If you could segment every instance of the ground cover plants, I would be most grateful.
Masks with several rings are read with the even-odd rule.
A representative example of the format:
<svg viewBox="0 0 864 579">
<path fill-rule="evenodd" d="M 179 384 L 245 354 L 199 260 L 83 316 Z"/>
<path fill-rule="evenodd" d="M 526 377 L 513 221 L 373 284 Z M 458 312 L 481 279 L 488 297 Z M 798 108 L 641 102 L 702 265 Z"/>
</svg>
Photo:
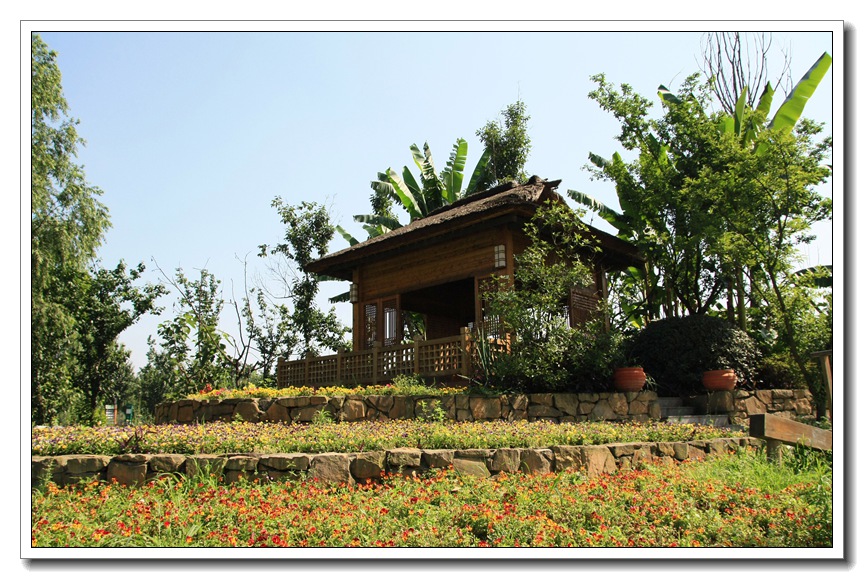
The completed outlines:
<svg viewBox="0 0 864 579">
<path fill-rule="evenodd" d="M 325 386 L 321 387 L 301 386 L 291 386 L 282 388 L 262 387 L 250 384 L 242 388 L 232 389 L 223 388 L 214 390 L 209 384 L 199 392 L 183 397 L 195 400 L 209 400 L 229 398 L 273 398 L 307 396 L 324 396 L 328 397 L 356 395 L 365 396 L 422 395 L 439 396 L 465 393 L 468 389 L 460 387 L 428 386 L 419 379 L 408 376 L 397 376 L 392 383 L 381 385 L 371 385 L 350 387 L 344 386 Z"/>
<path fill-rule="evenodd" d="M 33 456 L 76 454 L 172 453 L 187 454 L 260 452 L 265 453 L 309 452 L 358 452 L 410 446 L 426 449 L 443 449 L 527 447 L 544 448 L 555 445 L 585 445 L 619 442 L 647 442 L 703 440 L 728 436 L 730 431 L 703 425 L 675 424 L 651 422 L 629 423 L 589 422 L 556 424 L 547 421 L 445 422 L 426 422 L 415 419 L 383 422 L 320 423 L 306 424 L 228 422 L 186 425 L 154 425 L 135 427 L 59 427 L 33 429 L 31 447 Z"/>
<path fill-rule="evenodd" d="M 427 478 L 391 476 L 379 482 L 348 487 L 328 485 L 312 480 L 221 486 L 213 476 L 163 478 L 139 488 L 96 482 L 61 489 L 52 484 L 32 494 L 32 547 L 186 546 L 191 547 L 378 547 L 382 546 L 433 547 L 828 547 L 832 546 L 831 470 L 828 462 L 797 469 L 795 460 L 769 464 L 762 452 L 744 451 L 707 461 L 626 470 L 589 479 L 577 471 L 540 475 L 510 474 L 487 479 L 463 478 L 453 471 L 434 471 Z"/>
</svg>

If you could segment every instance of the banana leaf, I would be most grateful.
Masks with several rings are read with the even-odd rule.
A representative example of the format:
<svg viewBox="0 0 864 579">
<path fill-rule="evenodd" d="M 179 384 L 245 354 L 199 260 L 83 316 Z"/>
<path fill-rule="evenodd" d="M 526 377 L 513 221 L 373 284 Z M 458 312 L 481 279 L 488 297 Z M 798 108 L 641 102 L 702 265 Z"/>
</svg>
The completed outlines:
<svg viewBox="0 0 864 579">
<path fill-rule="evenodd" d="M 458 198 L 464 177 L 463 173 L 467 159 L 468 145 L 464 139 L 458 139 L 454 145 L 450 156 L 441 177 L 444 187 L 443 193 L 445 202 L 448 204 L 455 202 Z"/>
<path fill-rule="evenodd" d="M 357 239 L 355 238 L 349 233 L 340 225 L 336 225 L 335 228 L 338 233 L 348 242 L 351 247 L 359 243 Z M 354 216 L 356 221 L 358 216 Z"/>
<path fill-rule="evenodd" d="M 832 60 L 831 56 L 826 52 L 814 63 L 808 71 L 799 81 L 782 104 L 769 124 L 769 128 L 787 131 L 791 131 L 799 119 L 807 102 L 831 66 Z"/>
<path fill-rule="evenodd" d="M 487 166 L 491 157 L 491 150 L 486 149 L 476 165 L 469 182 L 468 186 L 465 191 L 465 195 L 467 195 L 475 193 L 479 182 L 484 178 Z"/>
<path fill-rule="evenodd" d="M 362 215 L 355 215 L 353 219 L 357 222 L 380 226 L 389 230 L 393 230 L 402 227 L 402 224 L 397 220 L 393 218 L 385 216 L 370 214 L 364 214 Z"/>
<path fill-rule="evenodd" d="M 412 220 L 419 218 L 423 216 L 420 206 L 408 187 L 400 176 L 393 169 L 388 169 L 387 173 L 391 184 L 395 193 Z"/>
</svg>

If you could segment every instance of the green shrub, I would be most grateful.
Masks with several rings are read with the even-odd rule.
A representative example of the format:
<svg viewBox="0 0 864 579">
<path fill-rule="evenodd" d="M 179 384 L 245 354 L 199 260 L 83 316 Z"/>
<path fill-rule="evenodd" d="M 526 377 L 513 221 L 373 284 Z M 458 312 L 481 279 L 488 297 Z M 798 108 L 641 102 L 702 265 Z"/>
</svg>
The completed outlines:
<svg viewBox="0 0 864 579">
<path fill-rule="evenodd" d="M 761 389 L 796 389 L 807 388 L 807 382 L 792 358 L 789 354 L 782 353 L 767 356 L 762 360 L 757 370 L 756 381 L 757 387 Z"/>
<path fill-rule="evenodd" d="M 677 396 L 704 392 L 701 382 L 702 372 L 709 370 L 731 368 L 736 371 L 739 386 L 754 386 L 759 359 L 759 352 L 753 340 L 744 332 L 723 319 L 704 315 L 694 315 L 681 318 L 668 318 L 650 323 L 633 339 L 632 354 L 641 361 L 646 373 L 650 374 L 657 383 L 658 394 L 662 396 Z"/>
</svg>

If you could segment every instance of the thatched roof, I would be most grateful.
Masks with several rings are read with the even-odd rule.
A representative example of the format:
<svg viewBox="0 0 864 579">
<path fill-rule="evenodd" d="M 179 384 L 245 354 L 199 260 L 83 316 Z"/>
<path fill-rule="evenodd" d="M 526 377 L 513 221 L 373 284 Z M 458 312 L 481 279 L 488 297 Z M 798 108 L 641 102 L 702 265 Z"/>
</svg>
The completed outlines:
<svg viewBox="0 0 864 579">
<path fill-rule="evenodd" d="M 424 243 L 442 236 L 451 236 L 456 232 L 485 225 L 490 226 L 500 223 L 502 218 L 508 217 L 512 220 L 530 218 L 542 204 L 548 200 L 565 203 L 555 190 L 561 180 L 547 181 L 535 176 L 522 185 L 512 182 L 463 198 L 405 226 L 333 253 L 307 264 L 305 270 L 351 281 L 353 268 L 383 255 L 406 250 L 418 243 Z M 615 267 L 638 265 L 643 261 L 635 247 L 624 241 L 587 225 L 590 234 L 601 246 L 608 262 Z"/>
</svg>

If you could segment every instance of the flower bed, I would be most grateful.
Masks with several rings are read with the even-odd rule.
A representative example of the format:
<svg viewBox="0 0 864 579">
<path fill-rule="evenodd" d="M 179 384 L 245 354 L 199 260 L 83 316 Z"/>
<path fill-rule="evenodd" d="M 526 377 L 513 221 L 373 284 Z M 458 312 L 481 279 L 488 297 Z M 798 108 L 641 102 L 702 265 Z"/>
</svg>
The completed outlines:
<svg viewBox="0 0 864 579">
<path fill-rule="evenodd" d="M 307 396 L 323 396 L 327 397 L 340 396 L 382 396 L 405 395 L 424 395 L 428 396 L 458 394 L 467 392 L 467 388 L 457 387 L 427 386 L 410 379 L 401 379 L 394 384 L 359 386 L 354 387 L 334 386 L 311 387 L 307 386 L 292 386 L 284 388 L 277 388 L 259 387 L 251 384 L 243 388 L 233 389 L 214 389 L 208 385 L 197 393 L 188 396 L 187 399 L 196 400 L 238 399 L 251 398 L 283 398 Z"/>
<path fill-rule="evenodd" d="M 646 442 L 704 440 L 728 436 L 728 430 L 699 425 L 646 422 L 631 423 L 586 422 L 557 424 L 546 421 L 488 422 L 427 422 L 409 421 L 315 424 L 225 422 L 191 425 L 154 425 L 139 427 L 65 427 L 37 428 L 32 431 L 31 452 L 38 456 L 81 454 L 171 453 L 184 454 L 225 453 L 356 452 L 411 446 L 426 449 L 452 448 L 548 447 L 555 445 L 592 445 L 619 442 Z"/>
<path fill-rule="evenodd" d="M 735 474 L 755 472 L 764 467 L 764 460 L 739 455 L 715 461 L 623 471 L 587 479 L 578 471 L 543 475 L 507 474 L 468 482 L 452 471 L 441 471 L 429 478 L 387 477 L 383 481 L 349 487 L 326 485 L 309 480 L 253 485 L 215 486 L 212 478 L 162 479 L 136 489 L 98 483 L 63 490 L 52 485 L 33 494 L 31 544 L 35 547 L 182 546 L 205 547 L 253 546 L 284 547 L 363 547 L 386 546 L 414 547 L 513 546 L 558 547 L 830 547 L 832 543 L 831 489 L 820 486 L 813 476 L 801 476 L 789 470 L 781 473 L 782 486 L 741 481 Z"/>
</svg>

